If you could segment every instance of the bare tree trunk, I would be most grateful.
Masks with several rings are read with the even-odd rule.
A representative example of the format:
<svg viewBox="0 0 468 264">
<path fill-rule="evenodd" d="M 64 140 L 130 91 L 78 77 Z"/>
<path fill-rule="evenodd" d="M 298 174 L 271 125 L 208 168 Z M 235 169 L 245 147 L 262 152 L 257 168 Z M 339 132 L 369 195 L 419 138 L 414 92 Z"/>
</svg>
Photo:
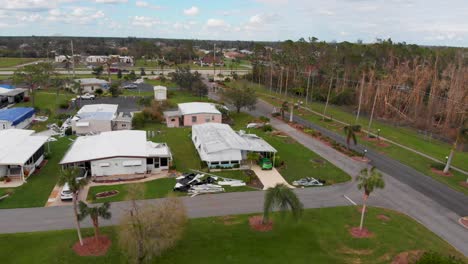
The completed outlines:
<svg viewBox="0 0 468 264">
<path fill-rule="evenodd" d="M 444 168 L 443 173 L 448 173 L 450 168 L 451 163 L 453 158 L 456 146 L 456 144 L 451 150 L 447 160 L 446 164 Z"/>
<path fill-rule="evenodd" d="M 75 222 L 78 236 L 79 240 L 81 246 L 83 246 L 83 242 L 82 238 L 81 231 L 80 223 L 78 219 L 77 201 L 77 194 L 73 194 L 73 208 L 75 216 Z"/>
<path fill-rule="evenodd" d="M 360 225 L 359 229 L 362 230 L 364 221 L 364 217 L 366 210 L 366 202 L 368 197 L 366 195 L 363 200 L 363 205 L 361 214 Z"/>
<path fill-rule="evenodd" d="M 308 105 L 309 91 L 310 80 L 311 74 L 312 73 L 310 70 L 308 77 L 306 92 L 306 105 Z"/>
<path fill-rule="evenodd" d="M 379 90 L 379 88 L 380 84 L 378 84 L 376 88 L 375 97 L 374 95 L 374 100 L 371 112 L 371 114 L 368 126 L 368 136 L 370 136 L 370 132 L 373 119 L 375 107 L 376 103 Z"/>
<path fill-rule="evenodd" d="M 98 245 L 99 243 L 99 227 L 98 220 L 96 219 L 92 219 L 94 230 L 95 236 L 95 240 Z"/>
<path fill-rule="evenodd" d="M 325 120 L 326 112 L 328 106 L 329 100 L 330 95 L 333 82 L 333 77 L 331 77 L 328 91 L 326 103 L 324 109 L 323 116 L 323 120 Z"/>
<path fill-rule="evenodd" d="M 364 73 L 362 76 L 360 87 L 360 91 L 359 102 L 357 112 L 355 123 L 356 124 L 358 123 L 361 107 L 363 93 L 364 83 Z"/>
<path fill-rule="evenodd" d="M 287 67 L 286 77 L 285 90 L 285 96 L 289 95 L 288 94 L 288 90 L 289 74 L 289 67 Z"/>
</svg>

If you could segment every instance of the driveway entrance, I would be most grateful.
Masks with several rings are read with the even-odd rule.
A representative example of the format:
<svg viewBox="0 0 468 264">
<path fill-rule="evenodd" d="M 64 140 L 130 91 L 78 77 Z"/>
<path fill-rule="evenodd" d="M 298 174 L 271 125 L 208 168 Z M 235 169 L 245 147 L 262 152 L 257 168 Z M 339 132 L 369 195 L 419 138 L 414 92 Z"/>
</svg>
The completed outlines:
<svg viewBox="0 0 468 264">
<path fill-rule="evenodd" d="M 292 188 L 296 188 L 287 183 L 287 182 L 275 168 L 271 170 L 262 170 L 258 165 L 254 165 L 253 167 L 252 165 L 252 169 L 258 177 L 264 186 L 263 190 L 276 186 L 278 184 L 284 184 L 289 187 Z"/>
</svg>

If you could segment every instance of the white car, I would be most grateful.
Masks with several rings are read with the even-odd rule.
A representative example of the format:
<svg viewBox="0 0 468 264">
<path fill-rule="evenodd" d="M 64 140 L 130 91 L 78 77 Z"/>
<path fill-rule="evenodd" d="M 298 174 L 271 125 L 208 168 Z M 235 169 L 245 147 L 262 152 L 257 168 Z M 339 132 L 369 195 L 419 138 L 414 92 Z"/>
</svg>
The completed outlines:
<svg viewBox="0 0 468 264">
<path fill-rule="evenodd" d="M 69 183 L 65 183 L 60 194 L 60 199 L 63 201 L 71 201 L 73 198 L 73 193 L 72 193 L 68 184 Z"/>
<path fill-rule="evenodd" d="M 95 99 L 95 95 L 94 95 L 87 93 L 86 94 L 79 96 L 77 96 L 77 99 L 88 100 L 93 100 Z"/>
<path fill-rule="evenodd" d="M 128 84 L 122 87 L 125 89 L 137 89 L 138 87 L 138 85 L 137 84 L 131 83 L 132 84 Z"/>
</svg>

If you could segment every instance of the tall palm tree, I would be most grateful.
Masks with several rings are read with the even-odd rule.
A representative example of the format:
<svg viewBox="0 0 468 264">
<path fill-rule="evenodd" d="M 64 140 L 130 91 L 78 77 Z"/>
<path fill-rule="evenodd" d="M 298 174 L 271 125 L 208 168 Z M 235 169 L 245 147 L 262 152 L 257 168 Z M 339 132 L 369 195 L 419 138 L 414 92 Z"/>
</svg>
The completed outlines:
<svg viewBox="0 0 468 264">
<path fill-rule="evenodd" d="M 359 190 L 364 190 L 363 202 L 363 206 L 362 211 L 360 223 L 360 230 L 362 230 L 364 218 L 364 216 L 366 209 L 366 203 L 368 198 L 372 192 L 376 189 L 382 189 L 385 187 L 385 183 L 383 179 L 382 174 L 375 169 L 375 167 L 371 167 L 373 168 L 369 168 L 361 170 L 360 175 L 357 177 L 358 185 L 357 184 Z"/>
<path fill-rule="evenodd" d="M 459 128 L 456 139 L 451 149 L 450 153 L 448 157 L 447 162 L 444 168 L 443 173 L 448 173 L 454 154 L 458 147 L 458 144 L 463 144 L 467 142 L 468 142 L 468 119 L 464 119 L 462 126 Z M 467 181 L 468 183 L 468 178 Z"/>
<path fill-rule="evenodd" d="M 278 184 L 274 187 L 266 190 L 264 204 L 263 223 L 265 224 L 269 222 L 269 215 L 271 211 L 275 208 L 279 208 L 282 212 L 290 208 L 290 209 L 294 218 L 297 219 L 302 215 L 303 205 L 300 201 L 296 194 L 289 188 L 283 184 Z"/>
<path fill-rule="evenodd" d="M 96 243 L 100 242 L 99 241 L 99 217 L 103 218 L 104 219 L 110 219 L 112 215 L 110 211 L 109 212 L 110 207 L 110 203 L 106 202 L 100 206 L 91 207 L 89 206 L 85 203 L 81 201 L 79 203 L 79 209 L 80 213 L 78 215 L 78 220 L 80 221 L 87 217 L 89 215 L 91 219 L 93 224 Z"/>
<path fill-rule="evenodd" d="M 359 125 L 348 125 L 343 128 L 345 135 L 346 133 L 346 140 L 348 150 L 350 146 L 350 141 L 352 140 L 355 146 L 357 143 L 357 138 L 356 133 L 361 131 L 361 126 Z"/>
<path fill-rule="evenodd" d="M 59 178 L 58 183 L 59 186 L 63 186 L 66 182 L 67 183 L 72 193 L 73 208 L 75 217 L 75 222 L 79 240 L 80 244 L 83 245 L 83 244 L 78 216 L 77 202 L 78 198 L 78 194 L 79 190 L 87 184 L 87 179 L 76 180 L 79 175 L 79 170 L 75 168 L 69 168 L 62 171 L 62 173 Z"/>
<path fill-rule="evenodd" d="M 248 152 L 247 155 L 247 160 L 251 161 L 250 162 L 250 168 L 252 168 L 254 162 L 258 160 L 260 157 L 259 153 L 253 152 Z"/>
</svg>

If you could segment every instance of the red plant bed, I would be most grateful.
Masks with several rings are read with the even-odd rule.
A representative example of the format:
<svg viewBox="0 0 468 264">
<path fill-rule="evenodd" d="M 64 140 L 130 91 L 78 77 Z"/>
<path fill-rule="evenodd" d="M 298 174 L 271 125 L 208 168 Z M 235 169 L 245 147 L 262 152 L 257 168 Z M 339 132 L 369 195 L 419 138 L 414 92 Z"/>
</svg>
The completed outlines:
<svg viewBox="0 0 468 264">
<path fill-rule="evenodd" d="M 389 147 L 390 145 L 382 141 L 381 141 L 377 143 L 376 146 L 386 148 L 384 147 Z"/>
<path fill-rule="evenodd" d="M 374 234 L 371 232 L 366 228 L 359 229 L 359 227 L 353 227 L 349 229 L 350 234 L 354 237 L 357 238 L 368 238 L 373 236 Z"/>
<path fill-rule="evenodd" d="M 112 243 L 110 239 L 106 236 L 100 236 L 97 242 L 94 237 L 88 237 L 83 239 L 83 246 L 80 245 L 79 241 L 74 244 L 73 249 L 76 254 L 80 256 L 102 256 L 106 254 L 108 250 Z"/>
<path fill-rule="evenodd" d="M 468 217 L 463 217 L 459 219 L 459 223 L 465 227 L 466 228 L 468 228 Z"/>
<path fill-rule="evenodd" d="M 273 222 L 270 220 L 267 224 L 263 224 L 263 217 L 261 216 L 253 216 L 249 218 L 249 224 L 252 229 L 257 231 L 264 232 L 271 231 L 273 227 Z"/>
<path fill-rule="evenodd" d="M 114 190 L 110 190 L 112 191 L 107 191 L 98 193 L 94 196 L 97 198 L 105 198 L 114 196 L 120 193 L 118 192 L 120 191 Z"/>
<path fill-rule="evenodd" d="M 356 161 L 363 162 L 367 163 L 368 162 L 371 160 L 365 157 L 364 158 L 359 156 L 352 156 L 351 158 Z"/>
<path fill-rule="evenodd" d="M 107 183 L 124 182 L 128 182 L 141 180 L 147 178 L 146 176 L 142 176 L 144 177 L 130 178 L 129 179 L 123 178 L 108 180 L 93 180 L 93 182 L 98 183 Z"/>
<path fill-rule="evenodd" d="M 383 221 L 387 222 L 391 220 L 391 218 L 386 215 L 382 214 L 381 214 L 377 216 L 377 218 Z"/>
<path fill-rule="evenodd" d="M 448 177 L 450 177 L 454 175 L 451 172 L 445 173 L 443 171 L 433 168 L 431 168 L 431 170 L 432 172 L 437 174 L 441 176 Z"/>
<path fill-rule="evenodd" d="M 419 250 L 411 250 L 413 251 L 409 251 L 403 252 L 399 254 L 395 257 L 391 263 L 392 264 L 405 264 L 414 263 L 421 258 L 421 257 L 424 252 L 425 251 Z"/>
<path fill-rule="evenodd" d="M 460 181 L 460 185 L 464 187 L 468 188 L 468 183 L 465 181 L 461 182 Z"/>
</svg>

